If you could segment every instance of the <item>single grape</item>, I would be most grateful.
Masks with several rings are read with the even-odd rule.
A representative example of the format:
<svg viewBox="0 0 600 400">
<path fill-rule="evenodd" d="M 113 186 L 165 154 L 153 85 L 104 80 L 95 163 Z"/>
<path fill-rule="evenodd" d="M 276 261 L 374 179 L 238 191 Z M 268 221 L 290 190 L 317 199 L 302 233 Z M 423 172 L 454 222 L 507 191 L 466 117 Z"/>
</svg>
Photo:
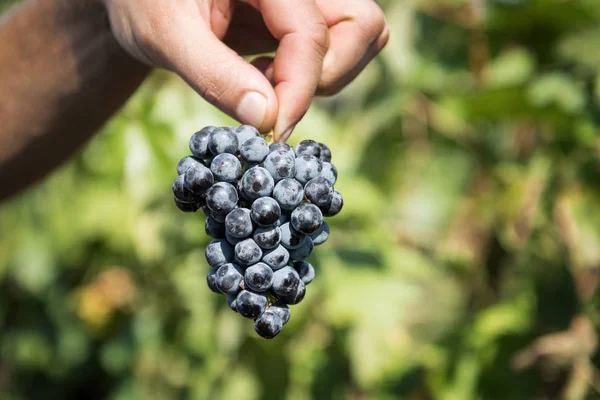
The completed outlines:
<svg viewBox="0 0 600 400">
<path fill-rule="evenodd" d="M 257 224 L 261 226 L 269 226 L 277 222 L 281 215 L 281 210 L 279 205 L 276 200 L 270 197 L 261 197 L 254 201 L 251 207 L 251 217 L 253 221 Z"/>
<path fill-rule="evenodd" d="M 259 131 L 254 127 L 250 125 L 242 125 L 235 129 L 238 140 L 238 150 L 240 150 L 244 142 L 249 139 L 257 137 L 261 137 Z"/>
<path fill-rule="evenodd" d="M 292 152 L 287 152 L 284 150 L 276 150 L 276 151 L 269 153 L 264 162 L 264 167 L 272 176 L 275 183 L 285 178 L 293 178 L 296 172 L 295 159 Z"/>
<path fill-rule="evenodd" d="M 296 231 L 292 226 L 290 222 L 286 222 L 280 226 L 281 232 L 281 245 L 288 249 L 294 249 L 298 248 L 303 245 L 307 237 L 306 234 Z"/>
<path fill-rule="evenodd" d="M 223 264 L 234 261 L 234 253 L 233 246 L 224 240 L 215 239 L 209 243 L 205 250 L 205 254 L 208 264 L 212 267 L 217 267 Z"/>
<path fill-rule="evenodd" d="M 275 226 L 269 227 L 258 227 L 255 231 L 253 235 L 254 240 L 261 248 L 266 249 L 271 249 L 275 247 L 280 243 L 281 239 L 281 231 L 279 227 Z"/>
<path fill-rule="evenodd" d="M 293 264 L 294 269 L 296 270 L 302 281 L 305 285 L 309 284 L 313 280 L 315 276 L 315 272 L 314 267 L 310 263 L 303 261 L 298 261 Z"/>
<path fill-rule="evenodd" d="M 290 296 L 296 293 L 299 284 L 301 280 L 299 275 L 296 270 L 289 266 L 286 266 L 274 272 L 273 275 L 272 291 L 278 296 Z"/>
<path fill-rule="evenodd" d="M 219 181 L 232 183 L 236 183 L 240 177 L 242 168 L 240 161 L 232 154 L 224 153 L 216 156 L 212 161 L 210 165 L 210 169 L 216 181 Z"/>
<path fill-rule="evenodd" d="M 281 330 L 283 326 L 283 322 L 281 318 L 278 314 L 274 312 L 269 309 L 264 312 L 255 320 L 254 324 L 254 328 L 257 334 L 262 337 L 266 339 L 271 339 L 275 337 Z"/>
<path fill-rule="evenodd" d="M 320 151 L 320 159 L 325 162 L 329 162 L 330 164 L 332 157 L 331 152 L 329 148 L 329 147 L 322 143 L 319 143 Z"/>
<path fill-rule="evenodd" d="M 274 187 L 274 183 L 273 178 L 267 170 L 261 167 L 252 167 L 245 172 L 242 178 L 242 188 L 245 195 L 250 199 L 254 200 L 260 197 L 269 196 L 271 195 Z"/>
<path fill-rule="evenodd" d="M 233 236 L 232 236 L 226 231 L 225 233 L 226 241 L 229 243 L 233 246 L 237 245 L 240 242 L 244 240 L 244 238 L 237 238 Z"/>
<path fill-rule="evenodd" d="M 231 128 L 227 127 L 220 127 L 216 128 L 210 133 L 208 141 L 208 148 L 212 154 L 216 156 L 216 155 L 226 153 L 236 154 L 238 150 L 238 138 L 235 132 Z"/>
<path fill-rule="evenodd" d="M 334 165 L 329 162 L 323 161 L 322 164 L 322 169 L 321 174 L 320 176 L 326 179 L 332 186 L 336 184 L 337 178 L 338 172 L 337 174 L 337 169 Z"/>
<path fill-rule="evenodd" d="M 301 157 L 299 156 L 306 155 L 313 156 L 319 159 L 321 150 L 319 145 L 320 144 L 313 140 L 308 139 L 302 141 L 297 145 L 295 153 L 296 153 L 296 157 Z"/>
<path fill-rule="evenodd" d="M 307 203 L 303 203 L 294 210 L 291 215 L 291 224 L 296 231 L 307 234 L 311 234 L 317 231 L 320 227 L 323 221 L 323 216 L 321 210 L 313 204 Z"/>
<path fill-rule="evenodd" d="M 333 187 L 328 180 L 323 177 L 319 177 L 311 179 L 306 185 L 304 189 L 307 200 L 313 204 L 318 207 L 327 207 L 331 203 L 333 196 Z"/>
<path fill-rule="evenodd" d="M 221 239 L 225 238 L 225 224 L 218 221 L 212 216 L 207 216 L 205 224 L 205 231 L 207 235 L 215 239 Z"/>
<path fill-rule="evenodd" d="M 269 310 L 276 313 L 281 318 L 284 325 L 289 321 L 291 314 L 289 307 L 285 304 L 281 302 L 276 302 L 270 306 L 268 310 Z"/>
<path fill-rule="evenodd" d="M 272 285 L 273 281 L 273 270 L 268 266 L 261 262 L 259 262 L 247 268 L 245 272 L 244 279 L 246 287 L 253 291 L 258 292 L 264 292 L 270 289 Z"/>
<path fill-rule="evenodd" d="M 287 249 L 280 245 L 272 249 L 263 251 L 263 256 L 262 261 L 273 269 L 274 271 L 282 268 L 287 265 L 290 258 L 290 255 Z"/>
<path fill-rule="evenodd" d="M 242 290 L 238 295 L 236 301 L 236 305 L 238 313 L 243 316 L 247 318 L 255 318 L 261 315 L 265 311 L 268 301 L 266 296 L 262 294 L 256 293 L 246 290 Z"/>
<path fill-rule="evenodd" d="M 220 290 L 217 288 L 216 283 L 216 273 L 218 269 L 218 267 L 213 267 L 215 268 L 211 268 L 207 275 L 207 284 L 210 290 L 216 293 L 221 294 Z"/>
<path fill-rule="evenodd" d="M 311 238 L 314 245 L 317 246 L 327 241 L 330 232 L 329 225 L 324 220 L 321 226 L 317 231 L 310 235 L 310 239 Z"/>
<path fill-rule="evenodd" d="M 237 313 L 236 302 L 237 296 L 234 294 L 228 294 L 230 293 L 226 294 L 226 302 L 229 308 L 233 311 Z"/>
<path fill-rule="evenodd" d="M 269 152 L 271 153 L 280 150 L 282 150 L 290 154 L 291 157 L 295 159 L 296 157 L 294 150 L 289 144 L 282 142 L 276 142 L 278 143 L 274 143 L 269 146 Z"/>
<path fill-rule="evenodd" d="M 204 128 L 192 135 L 189 142 L 189 147 L 192 154 L 196 157 L 202 159 L 206 159 L 212 155 L 208 149 L 208 140 L 210 135 L 216 128 L 212 126 L 209 126 Z"/>
<path fill-rule="evenodd" d="M 225 225 L 227 233 L 232 236 L 236 238 L 245 238 L 251 235 L 253 231 L 253 224 L 251 218 L 251 213 L 249 209 L 243 208 L 236 208 L 227 214 L 225 221 Z"/>
<path fill-rule="evenodd" d="M 204 164 L 202 160 L 198 158 L 191 156 L 186 156 L 179 161 L 177 167 L 177 174 L 179 175 L 184 174 L 187 170 L 189 168 L 194 165 L 199 163 L 200 164 L 204 166 Z"/>
<path fill-rule="evenodd" d="M 290 256 L 291 259 L 297 261 L 301 261 L 307 258 L 311 255 L 314 248 L 314 244 L 310 238 L 307 238 L 299 248 L 289 250 Z"/>
<path fill-rule="evenodd" d="M 304 196 L 304 190 L 301 184 L 294 179 L 284 179 L 280 181 L 275 186 L 272 194 L 274 199 L 279 203 L 281 209 L 290 211 L 295 209 L 302 201 Z"/>
<path fill-rule="evenodd" d="M 263 138 L 259 137 L 254 137 L 247 140 L 241 145 L 239 151 L 242 158 L 245 161 L 249 164 L 259 164 L 263 162 L 269 153 L 269 146 Z"/>
<path fill-rule="evenodd" d="M 279 300 L 284 303 L 290 305 L 294 305 L 300 303 L 304 298 L 306 293 L 306 289 L 305 285 L 301 280 L 300 282 L 295 293 L 289 296 L 278 296 Z"/>
<path fill-rule="evenodd" d="M 205 192 L 212 186 L 214 182 L 214 178 L 211 172 L 208 168 L 201 164 L 197 163 L 189 167 L 186 171 L 184 175 L 184 183 L 185 187 L 194 193 L 201 194 Z"/>
<path fill-rule="evenodd" d="M 218 182 L 209 189 L 206 196 L 206 201 L 207 205 L 212 212 L 216 214 L 225 215 L 237 207 L 238 197 L 236 188 L 229 183 L 223 182 Z"/>
<path fill-rule="evenodd" d="M 209 214 L 208 215 L 212 217 L 217 221 L 224 224 L 225 223 L 225 219 L 227 214 L 222 214 L 211 212 L 209 208 Z M 207 208 L 208 210 L 208 207 L 206 207 Z"/>
<path fill-rule="evenodd" d="M 235 295 L 240 291 L 240 284 L 243 280 L 243 276 L 244 272 L 240 266 L 236 264 L 231 263 L 227 263 L 220 266 L 216 273 L 216 285 L 219 290 L 223 293 Z"/>
<path fill-rule="evenodd" d="M 234 249 L 235 259 L 237 263 L 243 266 L 247 266 L 252 265 L 260 261 L 263 253 L 260 247 L 255 243 L 253 239 L 245 239 L 236 244 Z"/>
<path fill-rule="evenodd" d="M 172 190 L 175 198 L 181 202 L 188 203 L 196 203 L 200 200 L 200 196 L 192 192 L 186 188 L 184 182 L 185 180 L 184 175 L 179 175 L 175 180 L 172 186 Z"/>
<path fill-rule="evenodd" d="M 175 203 L 176 205 L 181 211 L 186 212 L 195 212 L 201 207 L 200 204 L 196 203 L 189 203 L 183 202 L 176 198 L 174 198 Z"/>
<path fill-rule="evenodd" d="M 304 185 L 311 179 L 319 176 L 322 170 L 322 162 L 317 158 L 311 155 L 302 155 L 295 159 L 295 167 L 296 171 L 295 175 L 295 179 Z"/>
<path fill-rule="evenodd" d="M 339 214 L 343 207 L 343 198 L 340 192 L 336 190 L 334 191 L 331 203 L 328 206 L 321 209 L 323 216 L 327 217 L 331 217 Z"/>
</svg>

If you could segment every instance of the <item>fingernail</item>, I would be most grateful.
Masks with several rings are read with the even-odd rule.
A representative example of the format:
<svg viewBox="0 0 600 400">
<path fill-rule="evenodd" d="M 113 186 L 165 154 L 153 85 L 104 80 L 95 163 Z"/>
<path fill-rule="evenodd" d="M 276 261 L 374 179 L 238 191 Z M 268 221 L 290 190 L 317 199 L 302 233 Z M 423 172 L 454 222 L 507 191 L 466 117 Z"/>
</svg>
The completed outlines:
<svg viewBox="0 0 600 400">
<path fill-rule="evenodd" d="M 236 113 L 241 122 L 251 125 L 257 128 L 261 127 L 264 121 L 267 107 L 267 98 L 258 92 L 247 92 L 242 98 L 237 108 Z"/>
</svg>

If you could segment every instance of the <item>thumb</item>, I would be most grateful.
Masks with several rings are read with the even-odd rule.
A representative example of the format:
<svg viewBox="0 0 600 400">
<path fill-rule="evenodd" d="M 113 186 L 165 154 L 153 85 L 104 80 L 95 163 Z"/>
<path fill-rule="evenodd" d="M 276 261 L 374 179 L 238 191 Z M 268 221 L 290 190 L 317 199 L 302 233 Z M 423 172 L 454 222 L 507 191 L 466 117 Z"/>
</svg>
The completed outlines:
<svg viewBox="0 0 600 400">
<path fill-rule="evenodd" d="M 277 118 L 278 102 L 274 89 L 266 77 L 256 68 L 223 43 L 203 24 L 198 24 L 198 20 L 183 20 L 169 37 L 169 46 L 162 52 L 167 67 L 175 72 L 204 98 L 230 116 L 242 123 L 254 126 L 264 133 L 272 129 Z"/>
</svg>

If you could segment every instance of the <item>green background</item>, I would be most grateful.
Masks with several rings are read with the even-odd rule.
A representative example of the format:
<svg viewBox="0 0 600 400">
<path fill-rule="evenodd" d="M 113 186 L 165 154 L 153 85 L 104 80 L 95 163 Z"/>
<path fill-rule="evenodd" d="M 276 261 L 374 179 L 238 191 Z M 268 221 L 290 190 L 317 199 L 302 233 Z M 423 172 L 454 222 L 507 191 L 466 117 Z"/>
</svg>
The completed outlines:
<svg viewBox="0 0 600 400">
<path fill-rule="evenodd" d="M 0 207 L 0 395 L 1 399 L 59 398 L 124 399 L 445 399 L 599 399 L 600 375 L 596 354 L 598 315 L 596 289 L 600 263 L 600 141 L 598 133 L 600 90 L 600 4 L 595 0 L 527 0 L 481 1 L 381 0 L 393 35 L 387 48 L 354 83 L 336 97 L 317 100 L 289 142 L 310 138 L 328 143 L 339 171 L 338 188 L 346 198 L 344 212 L 330 221 L 332 236 L 311 258 L 318 275 L 282 333 L 270 342 L 257 337 L 250 322 L 229 311 L 223 298 L 208 291 L 203 249 L 207 242 L 202 214 L 182 214 L 173 205 L 171 189 L 177 161 L 189 152 L 186 141 L 202 126 L 233 123 L 198 97 L 175 76 L 158 71 L 107 126 L 77 156 L 48 179 Z"/>
</svg>

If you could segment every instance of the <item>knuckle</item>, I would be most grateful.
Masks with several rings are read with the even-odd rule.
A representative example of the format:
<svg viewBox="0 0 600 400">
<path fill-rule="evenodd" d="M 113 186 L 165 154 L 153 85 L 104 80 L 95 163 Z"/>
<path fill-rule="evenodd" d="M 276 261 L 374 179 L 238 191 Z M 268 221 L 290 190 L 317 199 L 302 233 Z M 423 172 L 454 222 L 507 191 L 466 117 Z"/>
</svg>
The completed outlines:
<svg viewBox="0 0 600 400">
<path fill-rule="evenodd" d="M 374 3 L 366 9 L 363 15 L 360 20 L 361 22 L 361 26 L 366 38 L 370 41 L 374 41 L 386 30 L 387 24 L 385 16 L 383 12 L 380 7 Z"/>
</svg>

